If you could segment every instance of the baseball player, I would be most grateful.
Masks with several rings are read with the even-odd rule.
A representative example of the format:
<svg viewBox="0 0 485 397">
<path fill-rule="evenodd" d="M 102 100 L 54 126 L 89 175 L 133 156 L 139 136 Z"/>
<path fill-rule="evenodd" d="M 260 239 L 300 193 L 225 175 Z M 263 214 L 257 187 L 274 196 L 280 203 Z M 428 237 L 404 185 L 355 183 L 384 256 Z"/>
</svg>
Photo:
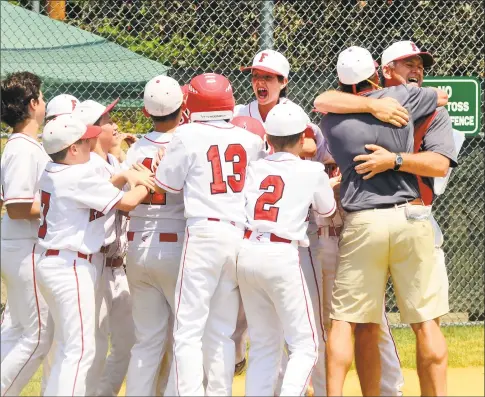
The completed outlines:
<svg viewBox="0 0 485 397">
<path fill-rule="evenodd" d="M 166 352 L 171 358 L 172 342 L 172 331 L 175 291 L 184 237 L 185 224 L 183 196 L 151 192 L 134 211 L 130 212 L 129 245 L 127 260 L 127 273 L 133 300 L 133 315 L 136 332 L 136 342 L 132 349 L 127 378 L 126 396 L 156 395 L 157 382 L 162 358 Z M 156 76 L 146 84 L 144 92 L 144 112 L 150 116 L 154 125 L 154 131 L 147 134 L 128 150 L 123 167 L 128 168 L 137 163 L 142 163 L 147 167 L 151 168 L 159 151 L 166 148 L 174 138 L 174 133 L 182 116 L 183 96 L 181 88 L 175 80 L 166 76 Z"/>
<path fill-rule="evenodd" d="M 298 156 L 303 146 L 304 134 L 309 118 L 299 106 L 292 104 L 278 104 L 269 112 L 266 124 L 268 138 L 276 153 L 264 159 L 250 163 L 246 189 L 246 212 L 249 226 L 238 260 L 237 276 L 247 317 L 250 338 L 249 363 L 246 378 L 246 395 L 273 395 L 277 379 L 274 365 L 281 355 L 281 337 L 283 333 L 291 352 L 281 390 L 281 395 L 304 395 L 318 355 L 318 342 L 312 304 L 300 264 L 298 246 L 308 246 L 309 242 L 306 233 L 310 208 L 326 216 L 332 216 L 336 206 L 323 164 L 301 161 Z"/>
<path fill-rule="evenodd" d="M 97 265 L 100 276 L 97 290 L 96 311 L 99 317 L 96 338 L 97 343 L 95 361 L 88 374 L 87 395 L 117 395 L 127 372 L 130 358 L 130 351 L 135 339 L 132 315 L 132 302 L 127 278 L 123 266 L 123 262 L 127 246 L 127 238 L 126 234 L 127 222 L 126 218 L 120 211 L 112 210 L 103 218 L 106 234 L 101 253 L 93 255 L 93 262 Z M 72 114 L 77 117 L 87 125 L 96 125 L 101 127 L 102 131 L 91 154 L 90 162 L 100 176 L 107 180 L 121 172 L 120 164 L 115 156 L 108 152 L 119 143 L 117 126 L 111 118 L 110 113 L 118 101 L 106 106 L 90 99 L 81 103 Z M 107 358 L 109 334 L 111 343 L 110 353 Z"/>
<path fill-rule="evenodd" d="M 103 130 L 98 126 L 87 126 L 71 115 L 61 115 L 46 124 L 43 133 L 43 145 L 53 162 L 48 163 L 39 183 L 41 194 L 41 222 L 38 232 L 39 244 L 45 249 L 37 265 L 36 271 L 39 287 L 49 307 L 49 314 L 52 318 L 57 345 L 55 358 L 45 390 L 45 395 L 86 395 L 86 383 L 87 373 L 94 360 L 96 346 L 95 337 L 95 286 L 98 275 L 92 260 L 93 254 L 99 252 L 105 239 L 105 230 L 103 218 L 113 208 L 125 211 L 131 210 L 143 200 L 148 188 L 152 186 L 150 173 L 140 173 L 133 189 L 125 193 L 114 185 L 124 185 L 127 181 L 126 174 L 120 173 L 109 181 L 98 175 L 89 160 L 93 141 Z"/>
<path fill-rule="evenodd" d="M 1 199 L 6 211 L 1 223 L 1 275 L 6 284 L 8 302 L 4 319 L 1 329 L 1 395 L 19 395 L 34 374 L 49 350 L 52 338 L 47 331 L 48 308 L 36 285 L 35 266 L 41 251 L 36 241 L 36 231 L 39 227 L 40 197 L 38 190 L 40 176 L 50 158 L 36 138 L 45 116 L 45 106 L 39 77 L 29 72 L 19 72 L 7 76 L 1 83 L 1 121 L 12 127 L 13 131 L 5 145 L 2 155 L 0 173 Z"/>
<path fill-rule="evenodd" d="M 443 106 L 430 116 L 415 122 L 415 151 L 421 150 L 419 155 L 407 153 L 402 155 L 406 160 L 406 165 L 399 170 L 418 175 L 440 177 L 444 176 L 450 167 L 456 166 L 456 156 L 459 148 L 454 148 L 451 124 L 447 111 Z M 382 68 L 385 86 L 408 84 L 421 87 L 423 79 L 423 69 L 432 65 L 433 59 L 429 53 L 421 52 L 414 43 L 406 40 L 392 44 L 382 55 Z M 379 344 L 382 366 L 381 389 L 381 395 L 397 395 L 404 382 L 394 343 L 386 322 L 383 322 Z M 371 145 L 370 149 L 374 154 L 357 156 L 356 161 L 365 161 L 356 167 L 356 171 L 360 174 L 370 174 L 366 178 L 394 167 L 395 155 L 376 145 Z M 352 108 L 352 102 L 354 98 L 344 93 L 335 93 L 327 100 L 322 94 L 320 108 L 325 110 L 331 102 L 334 113 L 342 112 L 344 107 L 355 112 L 365 111 L 360 104 Z M 436 256 L 442 270 L 443 278 L 447 280 L 443 251 L 441 250 L 442 232 L 432 217 L 432 223 L 434 228 Z M 425 183 L 420 183 L 421 194 L 427 205 L 431 204 L 433 197 L 433 193 L 430 188 L 433 184 L 432 179 L 424 178 Z M 442 299 L 448 302 L 448 287 L 445 281 L 442 291 Z M 333 269 L 333 277 L 329 277 L 329 282 L 333 282 L 335 269 Z M 369 98 L 361 98 L 367 102 L 371 102 Z M 327 252 L 323 259 L 330 257 Z M 356 350 L 356 360 L 360 356 Z"/>
<path fill-rule="evenodd" d="M 74 110 L 80 103 L 76 97 L 69 94 L 60 94 L 51 99 L 47 104 L 46 109 L 46 113 L 45 118 L 46 122 L 50 121 L 55 117 L 64 114 L 71 114 Z"/>
<path fill-rule="evenodd" d="M 245 218 L 243 189 L 245 182 L 246 168 L 249 161 L 263 156 L 263 144 L 260 138 L 225 121 L 233 118 L 234 99 L 230 82 L 223 76 L 207 72 L 192 79 L 188 89 L 187 106 L 190 110 L 191 123 L 179 127 L 158 167 L 156 174 L 156 184 L 160 193 L 183 193 L 187 220 L 182 257 L 175 295 L 174 360 L 171 371 L 177 395 L 231 395 L 234 370 L 234 344 L 231 338 L 234 332 L 239 304 L 239 297 L 235 272 L 236 259 L 244 231 Z M 208 385 L 204 391 L 203 380 L 204 369 Z"/>
<path fill-rule="evenodd" d="M 79 100 L 75 97 L 69 94 L 60 94 L 50 100 L 47 104 L 46 108 L 45 123 L 60 115 L 65 114 L 71 114 L 78 104 L 79 106 Z M 56 344 L 53 342 L 49 351 L 43 362 L 42 369 L 41 395 L 44 395 L 45 388 L 50 372 L 50 371 L 55 355 Z"/>
<path fill-rule="evenodd" d="M 242 70 L 252 70 L 252 87 L 257 99 L 245 106 L 238 105 L 235 111 L 236 115 L 250 116 L 264 122 L 269 111 L 277 104 L 293 104 L 286 96 L 286 92 L 290 68 L 288 60 L 279 52 L 272 50 L 263 50 L 254 57 L 252 66 Z M 321 309 L 322 289 L 321 269 L 319 261 L 314 260 L 316 256 L 314 252 L 318 245 L 317 227 L 312 212 L 308 231 L 310 242 L 309 247 L 300 247 L 300 262 L 308 286 L 316 320 L 319 345 L 319 357 L 313 373 L 312 385 L 317 395 L 324 395 L 326 391 L 325 372 L 325 334 Z M 305 131 L 305 140 L 301 155 L 302 158 L 320 162 L 326 161 L 329 156 L 323 136 L 318 126 L 310 122 L 308 117 L 308 125 Z M 285 353 L 282 360 L 282 366 L 276 391 L 277 395 L 280 389 L 287 360 Z"/>
</svg>

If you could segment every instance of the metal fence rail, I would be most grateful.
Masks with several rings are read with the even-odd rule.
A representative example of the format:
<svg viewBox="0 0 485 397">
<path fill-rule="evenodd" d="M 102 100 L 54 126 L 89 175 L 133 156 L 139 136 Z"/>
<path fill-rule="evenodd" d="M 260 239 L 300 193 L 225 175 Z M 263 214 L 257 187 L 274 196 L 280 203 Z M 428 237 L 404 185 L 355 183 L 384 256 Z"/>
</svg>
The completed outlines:
<svg viewBox="0 0 485 397">
<path fill-rule="evenodd" d="M 347 46 L 358 45 L 368 48 L 377 59 L 388 45 L 397 40 L 412 39 L 420 47 L 434 54 L 436 62 L 428 74 L 446 76 L 477 76 L 481 79 L 482 95 L 485 91 L 484 34 L 484 9 L 482 0 L 442 1 L 425 0 L 407 1 L 303 0 L 297 1 L 281 0 L 269 1 L 249 0 L 244 2 L 227 0 L 212 1 L 172 0 L 106 0 L 101 2 L 26 0 L 11 2 L 29 9 L 38 8 L 41 14 L 61 19 L 68 24 L 96 34 L 146 57 L 171 67 L 168 74 L 186 84 L 194 74 L 206 71 L 221 72 L 232 81 L 238 103 L 247 103 L 253 96 L 249 78 L 238 69 L 243 65 L 250 65 L 255 54 L 263 48 L 271 47 L 285 54 L 291 65 L 288 97 L 310 111 L 316 94 L 337 85 L 335 67 L 338 53 Z M 483 255 L 484 233 L 484 160 L 483 105 L 481 135 L 466 141 L 459 157 L 459 168 L 454 171 L 447 192 L 437 200 L 434 212 L 445 236 L 444 248 L 449 276 L 451 313 L 445 322 L 470 323 L 484 320 L 484 259 Z M 121 129 L 127 132 L 142 133 L 149 131 L 150 123 L 143 117 L 139 108 L 124 108 L 115 114 Z M 61 88 L 45 87 L 51 96 L 63 92 L 77 91 L 81 99 L 103 96 L 102 87 L 93 82 L 83 91 L 66 83 Z M 389 312 L 397 311 L 390 287 L 386 306 Z M 122 98 L 134 97 L 123 85 L 115 93 Z M 16 26 L 18 34 L 22 35 L 22 26 Z M 316 122 L 318 114 L 311 114 Z"/>
</svg>

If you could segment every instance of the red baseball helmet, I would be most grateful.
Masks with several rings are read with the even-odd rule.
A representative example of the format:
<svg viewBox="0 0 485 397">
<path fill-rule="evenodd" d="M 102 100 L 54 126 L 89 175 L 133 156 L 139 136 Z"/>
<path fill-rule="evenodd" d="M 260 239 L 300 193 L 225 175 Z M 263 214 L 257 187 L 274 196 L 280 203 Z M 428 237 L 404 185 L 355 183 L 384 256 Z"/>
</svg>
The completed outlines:
<svg viewBox="0 0 485 397">
<path fill-rule="evenodd" d="M 230 121 L 230 123 L 236 126 L 240 127 L 249 131 L 257 135 L 262 139 L 265 140 L 266 131 L 262 123 L 258 120 L 254 118 L 247 116 L 237 116 Z"/>
<path fill-rule="evenodd" d="M 261 138 L 265 144 L 265 152 L 268 154 L 273 154 L 274 152 L 273 148 L 269 144 L 266 138 L 266 131 L 264 125 L 258 120 L 254 118 L 247 116 L 237 116 L 229 122 L 234 125 L 247 130 L 253 133 Z"/>
<path fill-rule="evenodd" d="M 193 78 L 188 85 L 187 107 L 190 111 L 190 121 L 206 121 L 232 119 L 234 110 L 235 102 L 231 85 L 228 79 L 221 75 L 213 73 L 204 73 Z"/>
</svg>

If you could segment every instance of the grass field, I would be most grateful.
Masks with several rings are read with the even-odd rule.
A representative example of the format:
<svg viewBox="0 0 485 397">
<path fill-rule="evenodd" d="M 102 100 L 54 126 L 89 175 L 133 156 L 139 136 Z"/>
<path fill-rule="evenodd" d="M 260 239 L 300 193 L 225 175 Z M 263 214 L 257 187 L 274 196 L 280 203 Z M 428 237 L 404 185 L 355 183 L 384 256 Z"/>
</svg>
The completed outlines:
<svg viewBox="0 0 485 397">
<path fill-rule="evenodd" d="M 455 326 L 442 328 L 448 343 L 449 353 L 449 364 L 448 379 L 449 395 L 458 395 L 484 396 L 484 328 L 480 326 L 468 327 Z M 409 328 L 403 329 L 394 329 L 393 334 L 397 344 L 405 378 L 404 395 L 419 395 L 419 384 L 415 369 L 415 357 L 414 336 Z M 354 370 L 350 372 L 346 383 L 345 396 L 360 395 L 360 387 Z M 39 369 L 28 386 L 24 390 L 21 396 L 38 396 L 40 391 L 41 369 Z M 235 378 L 233 393 L 238 396 L 244 395 L 244 374 Z M 124 385 L 120 394 L 124 396 Z"/>
</svg>

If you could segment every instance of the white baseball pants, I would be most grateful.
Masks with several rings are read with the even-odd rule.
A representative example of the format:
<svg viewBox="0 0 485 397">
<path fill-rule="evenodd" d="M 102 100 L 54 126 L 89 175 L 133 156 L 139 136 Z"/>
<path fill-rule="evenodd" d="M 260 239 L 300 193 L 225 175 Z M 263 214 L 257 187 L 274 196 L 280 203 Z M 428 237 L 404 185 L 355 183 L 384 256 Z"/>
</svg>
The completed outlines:
<svg viewBox="0 0 485 397">
<path fill-rule="evenodd" d="M 37 276 L 39 287 L 49 307 L 49 320 L 54 322 L 56 345 L 54 361 L 44 394 L 46 396 L 62 396 L 71 395 L 82 396 L 86 395 L 86 380 L 88 371 L 94 360 L 96 344 L 95 339 L 95 293 L 96 271 L 94 265 L 87 260 L 80 258 L 76 252 L 61 249 L 56 256 L 50 256 L 42 255 L 37 266 Z"/>
<path fill-rule="evenodd" d="M 183 396 L 231 396 L 235 362 L 235 346 L 231 338 L 235 329 L 239 304 L 239 296 L 236 279 L 236 260 L 243 236 L 243 226 L 217 220 L 188 218 L 181 263 L 177 283 L 175 295 L 174 356 L 170 377 L 175 380 L 175 394 Z M 203 384 L 204 372 L 207 378 L 207 386 L 205 392 Z"/>
<path fill-rule="evenodd" d="M 94 314 L 95 326 L 95 336 L 96 344 L 94 361 L 88 371 L 86 385 L 86 396 L 95 396 L 100 382 L 109 347 L 109 329 L 106 315 L 107 311 L 104 286 L 103 281 L 105 266 L 106 254 L 99 252 L 92 255 L 91 262 L 95 269 L 96 275 L 94 287 L 95 289 L 95 310 Z"/>
<path fill-rule="evenodd" d="M 167 350 L 167 341 L 172 341 L 170 333 L 172 329 L 175 290 L 179 269 L 184 238 L 184 233 L 172 233 L 173 237 L 177 236 L 177 242 L 163 241 L 159 240 L 169 240 L 167 233 L 149 232 L 136 232 L 129 243 L 127 257 L 127 273 L 132 299 L 136 341 L 131 351 L 131 358 L 128 366 L 126 396 L 153 396 L 157 394 L 157 388 L 161 386 L 164 390 L 167 379 L 159 379 L 161 361 Z M 168 346 L 169 353 L 171 357 L 171 346 Z"/>
<path fill-rule="evenodd" d="M 36 280 L 36 265 L 42 250 L 33 239 L 20 239 L 18 240 L 1 240 L 1 275 L 6 284 L 8 304 L 1 330 L 1 348 L 2 352 L 1 373 L 1 395 L 20 395 L 22 390 L 37 370 L 48 351 L 52 340 L 52 334 L 47 327 L 48 317 L 48 307 L 38 288 L 38 280 Z"/>
<path fill-rule="evenodd" d="M 274 243 L 257 233 L 260 241 L 256 240 L 254 232 L 249 239 L 244 241 L 238 258 L 237 275 L 247 319 L 250 342 L 248 367 L 246 375 L 246 396 L 273 396 L 277 379 L 277 370 L 281 356 L 282 334 L 286 340 L 290 354 L 281 390 L 281 396 L 291 396 L 304 395 L 314 366 L 318 356 L 318 340 L 311 299 L 299 261 L 297 243 Z"/>
<path fill-rule="evenodd" d="M 97 388 L 96 396 L 117 396 L 120 390 L 126 375 L 131 355 L 130 352 L 135 341 L 133 317 L 132 316 L 132 301 L 125 271 L 123 267 L 113 268 L 109 267 L 105 267 L 102 280 L 103 284 L 105 305 L 102 306 L 100 315 L 102 323 L 107 320 L 111 343 L 110 352 L 104 363 L 104 369 Z M 102 310 L 105 306 L 106 310 Z"/>
<path fill-rule="evenodd" d="M 380 327 L 379 349 L 381 361 L 381 396 L 402 396 L 401 389 L 404 384 L 404 379 L 397 350 L 389 325 L 385 311 L 385 307 L 383 307 L 383 320 Z M 332 292 L 338 263 L 338 237 L 330 236 L 320 236 L 316 253 L 317 261 L 321 264 L 323 277 L 323 305 L 322 303 L 324 324 L 330 326 L 330 316 Z"/>
</svg>

